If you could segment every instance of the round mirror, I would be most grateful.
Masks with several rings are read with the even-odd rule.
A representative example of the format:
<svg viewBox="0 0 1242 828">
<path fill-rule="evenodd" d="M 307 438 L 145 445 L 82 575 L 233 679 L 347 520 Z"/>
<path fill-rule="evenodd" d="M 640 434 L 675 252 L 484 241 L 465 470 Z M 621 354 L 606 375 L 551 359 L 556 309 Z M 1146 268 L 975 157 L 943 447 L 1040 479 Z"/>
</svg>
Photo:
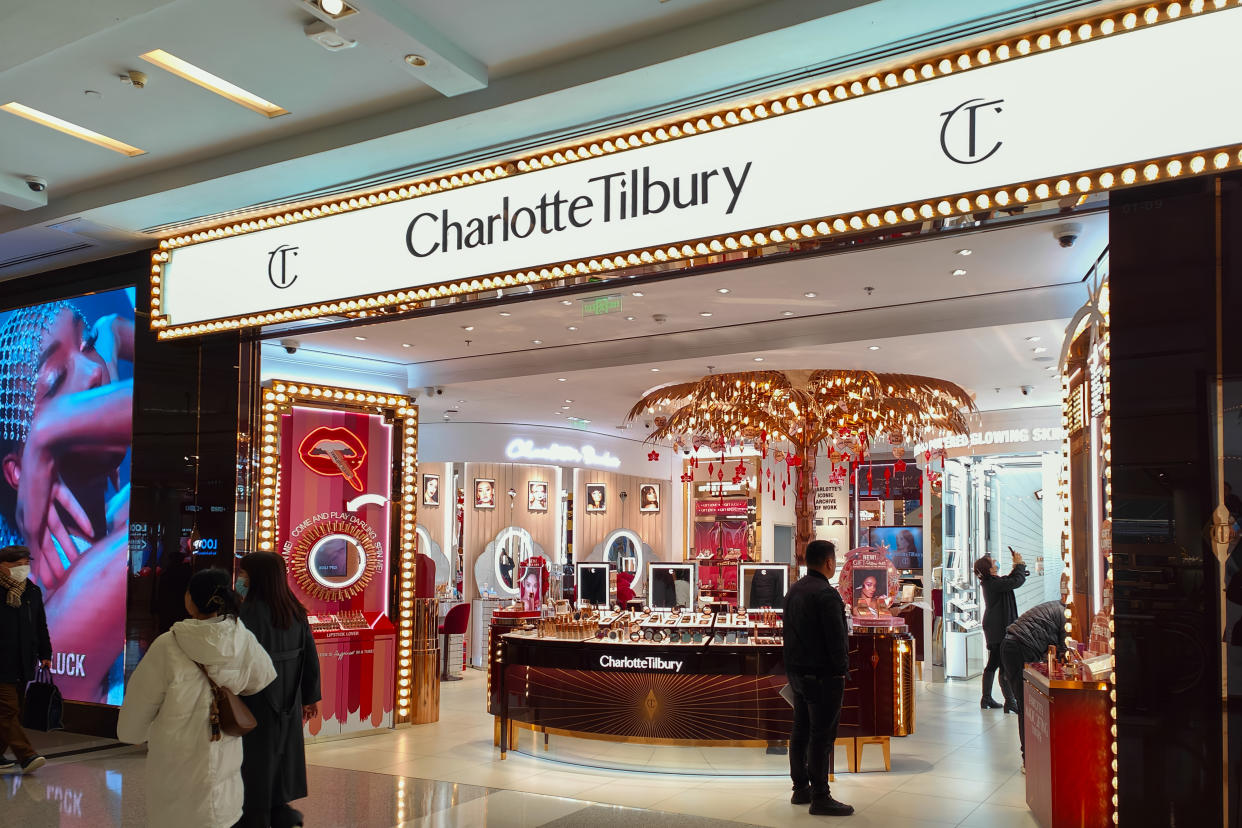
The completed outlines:
<svg viewBox="0 0 1242 828">
<path fill-rule="evenodd" d="M 366 555 L 356 539 L 348 535 L 340 534 L 331 534 L 320 539 L 312 547 L 307 555 L 306 566 L 311 579 L 327 589 L 343 589 L 356 583 L 366 571 Z"/>
</svg>

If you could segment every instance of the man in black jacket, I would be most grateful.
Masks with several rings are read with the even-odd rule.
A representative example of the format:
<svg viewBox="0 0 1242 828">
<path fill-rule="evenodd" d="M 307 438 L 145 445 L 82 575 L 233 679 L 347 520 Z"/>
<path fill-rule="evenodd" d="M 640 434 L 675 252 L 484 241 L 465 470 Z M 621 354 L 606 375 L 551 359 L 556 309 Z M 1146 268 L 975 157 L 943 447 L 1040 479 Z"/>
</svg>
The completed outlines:
<svg viewBox="0 0 1242 828">
<path fill-rule="evenodd" d="M 1060 601 L 1051 601 L 1037 605 L 1023 614 L 1007 628 L 1001 646 L 1001 679 L 1009 683 L 1009 694 L 1018 717 L 1020 742 L 1023 759 L 1025 755 L 1023 672 L 1026 663 L 1046 660 L 1048 647 L 1056 646 L 1058 660 L 1064 655 L 1066 648 L 1065 607 Z"/>
<path fill-rule="evenodd" d="M 0 772 L 13 771 L 16 765 L 4 758 L 5 750 L 12 748 L 22 773 L 30 773 L 44 765 L 47 761 L 35 751 L 21 726 L 21 708 L 26 684 L 34 678 L 35 667 L 40 661 L 45 668 L 50 668 L 51 648 L 41 591 L 28 577 L 30 570 L 30 553 L 24 546 L 8 546 L 0 550 Z"/>
<path fill-rule="evenodd" d="M 836 568 L 835 547 L 830 541 L 816 540 L 808 544 L 804 555 L 808 573 L 790 588 L 784 600 L 784 666 L 794 698 L 794 720 L 789 752 L 794 804 L 810 804 L 810 814 L 848 817 L 855 809 L 832 798 L 828 784 L 829 756 L 834 748 L 849 665 L 849 648 L 844 603 L 829 581 Z"/>
</svg>

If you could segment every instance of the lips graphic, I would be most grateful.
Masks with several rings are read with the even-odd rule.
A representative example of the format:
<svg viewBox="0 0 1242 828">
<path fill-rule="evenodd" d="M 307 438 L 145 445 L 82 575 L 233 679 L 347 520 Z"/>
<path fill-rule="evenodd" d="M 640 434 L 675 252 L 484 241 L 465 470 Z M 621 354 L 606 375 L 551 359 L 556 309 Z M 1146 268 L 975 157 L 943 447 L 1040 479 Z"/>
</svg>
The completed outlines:
<svg viewBox="0 0 1242 828">
<path fill-rule="evenodd" d="M 357 473 L 366 459 L 366 449 L 360 438 L 346 428 L 321 426 L 311 431 L 303 440 L 298 451 L 301 461 L 314 473 L 324 476 L 341 476 L 357 491 L 362 492 L 365 486 Z"/>
</svg>

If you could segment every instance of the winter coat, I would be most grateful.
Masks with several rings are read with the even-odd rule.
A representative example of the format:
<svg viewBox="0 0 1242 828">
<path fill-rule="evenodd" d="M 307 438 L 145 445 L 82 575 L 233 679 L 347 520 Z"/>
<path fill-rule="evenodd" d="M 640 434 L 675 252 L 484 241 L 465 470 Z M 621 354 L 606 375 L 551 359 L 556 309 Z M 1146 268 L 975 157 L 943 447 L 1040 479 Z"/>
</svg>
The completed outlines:
<svg viewBox="0 0 1242 828">
<path fill-rule="evenodd" d="M 190 619 L 179 622 L 154 641 L 130 678 L 118 722 L 118 739 L 133 744 L 148 742 L 146 798 L 149 825 L 161 828 L 229 828 L 242 816 L 243 789 L 241 775 L 242 739 L 227 735 L 212 743 L 209 721 L 211 694 L 208 682 L 194 662 L 202 663 L 214 681 L 239 695 L 256 694 L 277 677 L 271 660 L 252 633 L 236 619 L 226 616 L 205 620 Z"/>
<path fill-rule="evenodd" d="M 785 672 L 836 677 L 849 675 L 849 639 L 843 599 L 822 573 L 816 570 L 808 570 L 807 574 L 792 585 L 785 597 L 783 607 L 783 656 Z"/>
<path fill-rule="evenodd" d="M 1050 601 L 1038 605 L 1023 614 L 1006 629 L 1005 641 L 1014 640 L 1021 648 L 1024 662 L 1032 662 L 1044 659 L 1050 646 L 1056 646 L 1058 658 L 1066 651 L 1065 606 L 1058 601 Z"/>
<path fill-rule="evenodd" d="M 52 653 L 41 590 L 31 581 L 27 580 L 19 607 L 10 607 L 5 599 L 5 592 L 0 587 L 0 683 L 24 685 L 33 679 L 37 662 L 51 659 Z"/>
<path fill-rule="evenodd" d="M 1007 576 L 985 576 L 980 580 L 985 603 L 985 609 L 982 622 L 986 644 L 990 648 L 998 646 L 1004 639 L 1006 628 L 1018 618 L 1015 590 L 1023 585 L 1029 573 L 1025 565 L 1017 564 Z"/>
</svg>

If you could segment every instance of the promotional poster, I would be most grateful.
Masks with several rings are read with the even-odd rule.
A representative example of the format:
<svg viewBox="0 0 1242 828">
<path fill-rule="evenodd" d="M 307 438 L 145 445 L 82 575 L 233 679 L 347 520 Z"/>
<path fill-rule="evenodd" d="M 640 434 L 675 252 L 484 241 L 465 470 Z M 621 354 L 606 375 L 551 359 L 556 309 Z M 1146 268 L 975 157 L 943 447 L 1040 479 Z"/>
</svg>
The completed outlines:
<svg viewBox="0 0 1242 828">
<path fill-rule="evenodd" d="M 389 725 L 392 721 L 395 635 L 387 615 L 391 485 L 392 427 L 378 415 L 295 406 L 283 419 L 281 430 L 281 492 L 279 541 L 294 593 L 308 610 L 319 650 L 323 696 L 319 715 L 305 725 L 309 736 L 331 735 Z"/>
<path fill-rule="evenodd" d="M 132 435 L 134 335 L 134 289 L 129 288 L 0 312 L 0 518 L 0 545 L 23 544 L 31 550 L 31 579 L 42 589 L 53 652 L 52 671 L 65 700 L 120 705 L 123 693 L 127 569 L 130 553 L 128 528 Z"/>
</svg>

